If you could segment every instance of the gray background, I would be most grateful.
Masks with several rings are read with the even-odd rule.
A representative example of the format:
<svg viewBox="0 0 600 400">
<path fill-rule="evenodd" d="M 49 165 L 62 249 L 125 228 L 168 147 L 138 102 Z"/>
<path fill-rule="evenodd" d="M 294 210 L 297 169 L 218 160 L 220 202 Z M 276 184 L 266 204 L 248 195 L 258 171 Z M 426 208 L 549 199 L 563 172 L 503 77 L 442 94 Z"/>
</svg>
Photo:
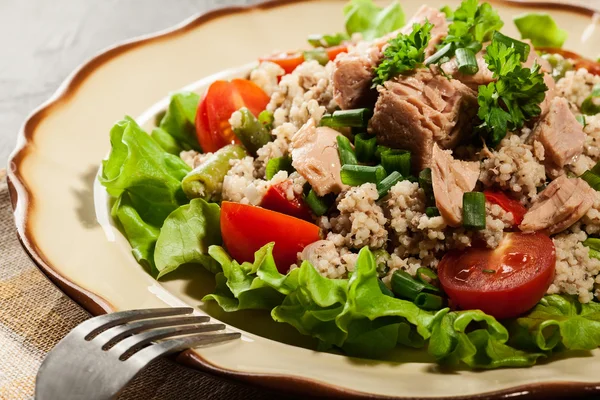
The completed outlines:
<svg viewBox="0 0 600 400">
<path fill-rule="evenodd" d="M 122 40 L 164 29 L 176 24 L 196 14 L 227 5 L 259 4 L 260 0 L 0 0 L 0 168 L 5 167 L 7 159 L 15 144 L 17 132 L 26 118 L 36 107 L 49 98 L 71 71 L 101 50 Z"/>
</svg>

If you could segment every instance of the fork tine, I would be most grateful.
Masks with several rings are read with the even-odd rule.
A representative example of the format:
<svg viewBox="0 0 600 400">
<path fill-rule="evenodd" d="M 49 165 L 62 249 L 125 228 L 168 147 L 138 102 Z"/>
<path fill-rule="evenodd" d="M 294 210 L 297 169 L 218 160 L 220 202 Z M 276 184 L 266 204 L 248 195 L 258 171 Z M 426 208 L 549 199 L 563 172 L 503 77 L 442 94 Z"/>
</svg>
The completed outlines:
<svg viewBox="0 0 600 400">
<path fill-rule="evenodd" d="M 209 321 L 211 317 L 205 316 L 200 316 L 192 315 L 190 316 L 161 318 L 138 321 L 114 327 L 107 330 L 101 333 L 94 338 L 94 342 L 101 343 L 103 350 L 114 345 L 126 337 L 140 332 L 162 327 L 198 324 L 204 323 Z"/>
<path fill-rule="evenodd" d="M 136 364 L 141 368 L 160 356 L 173 353 L 198 346 L 223 342 L 232 340 L 242 337 L 238 331 L 231 333 L 203 334 L 190 335 L 186 337 L 167 340 L 145 348 L 139 351 L 126 360 L 125 363 Z"/>
<path fill-rule="evenodd" d="M 137 320 L 160 317 L 189 314 L 193 313 L 193 308 L 185 307 L 179 308 L 162 308 L 135 310 L 126 311 L 108 314 L 92 318 L 84 322 L 73 330 L 76 331 L 80 334 L 84 335 L 86 340 L 88 340 L 103 330 L 105 330 L 121 324 Z"/>
<path fill-rule="evenodd" d="M 127 338 L 115 345 L 110 351 L 119 355 L 120 358 L 135 351 L 144 346 L 154 341 L 171 337 L 198 333 L 202 333 L 226 329 L 224 324 L 203 324 L 200 325 L 176 327 L 172 327 L 156 329 L 138 334 Z"/>
</svg>

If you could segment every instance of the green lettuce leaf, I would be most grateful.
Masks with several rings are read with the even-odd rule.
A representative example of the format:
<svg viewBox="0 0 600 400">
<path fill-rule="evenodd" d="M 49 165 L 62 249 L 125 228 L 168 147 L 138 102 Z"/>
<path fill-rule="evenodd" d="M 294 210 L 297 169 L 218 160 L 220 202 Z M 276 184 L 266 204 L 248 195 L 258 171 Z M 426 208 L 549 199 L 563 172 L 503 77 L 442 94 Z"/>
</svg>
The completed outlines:
<svg viewBox="0 0 600 400">
<path fill-rule="evenodd" d="M 193 263 L 200 264 L 215 274 L 219 269 L 216 261 L 207 253 L 210 245 L 220 245 L 222 241 L 219 225 L 220 217 L 220 208 L 217 204 L 209 203 L 202 199 L 193 199 L 189 204 L 181 206 L 170 214 L 164 222 L 157 240 L 154 254 L 154 258 L 159 278 L 176 269 L 182 264 Z"/>
<path fill-rule="evenodd" d="M 230 312 L 246 309 L 272 309 L 283 302 L 285 295 L 296 287 L 297 270 L 292 271 L 287 275 L 283 275 L 278 272 L 272 254 L 274 244 L 270 243 L 256 252 L 254 263 L 247 263 L 240 264 L 231 258 L 221 246 L 211 246 L 208 251 L 211 257 L 220 264 L 222 271 L 216 274 L 217 285 L 214 293 L 204 297 L 201 301 L 216 301 L 225 311 Z"/>
<path fill-rule="evenodd" d="M 187 203 L 187 199 L 181 187 L 181 180 L 191 169 L 181 158 L 165 152 L 148 134 L 141 129 L 133 119 L 127 117 L 120 121 L 111 129 L 110 138 L 112 148 L 108 159 L 103 161 L 102 172 L 99 180 L 112 197 L 118 198 L 127 191 L 129 203 L 136 211 L 141 219 L 152 226 L 160 227 L 167 216 L 181 205 Z"/>
<path fill-rule="evenodd" d="M 543 298 L 534 309 L 525 316 L 517 319 L 511 327 L 512 342 L 520 347 L 535 350 L 549 351 L 566 349 L 571 350 L 591 350 L 600 346 L 600 304 L 596 302 L 582 304 L 573 296 L 550 295 Z"/>
<path fill-rule="evenodd" d="M 515 17 L 514 22 L 523 39 L 530 39 L 532 43 L 535 47 L 548 47 L 561 48 L 568 37 L 568 32 L 558 27 L 555 21 L 549 14 L 543 13 L 527 13 Z"/>
<path fill-rule="evenodd" d="M 152 130 L 151 136 L 161 147 L 165 152 L 179 156 L 179 155 L 183 149 L 179 144 L 176 139 L 163 129 L 159 128 L 156 128 Z"/>
<path fill-rule="evenodd" d="M 472 368 L 488 369 L 506 367 L 523 367 L 533 365 L 539 357 L 545 356 L 540 352 L 531 353 L 514 348 L 505 343 L 509 340 L 509 334 L 506 328 L 495 319 L 479 310 L 464 311 L 444 313 L 439 313 L 433 325 L 432 333 L 429 343 L 428 350 L 440 363 L 452 365 L 456 365 L 462 362 Z"/>
<path fill-rule="evenodd" d="M 180 92 L 172 95 L 167 111 L 163 118 L 161 119 L 159 127 L 170 134 L 174 138 L 175 138 L 181 147 L 186 150 L 193 149 L 201 152 L 201 148 L 197 140 L 195 124 L 196 113 L 200 99 L 198 94 L 191 92 Z"/>
<path fill-rule="evenodd" d="M 147 268 L 151 275 L 156 276 L 158 272 L 156 270 L 153 256 L 155 247 L 159 234 L 159 228 L 151 225 L 142 220 L 135 208 L 132 205 L 127 193 L 125 191 L 115 203 L 112 210 L 113 217 L 118 221 L 122 231 L 132 247 L 132 253 L 138 263 Z"/>
<path fill-rule="evenodd" d="M 345 5 L 343 11 L 345 18 L 345 25 L 348 35 L 360 32 L 365 40 L 372 40 L 405 26 L 405 15 L 399 3 L 395 1 L 383 9 L 375 5 L 372 0 L 352 0 Z"/>
</svg>

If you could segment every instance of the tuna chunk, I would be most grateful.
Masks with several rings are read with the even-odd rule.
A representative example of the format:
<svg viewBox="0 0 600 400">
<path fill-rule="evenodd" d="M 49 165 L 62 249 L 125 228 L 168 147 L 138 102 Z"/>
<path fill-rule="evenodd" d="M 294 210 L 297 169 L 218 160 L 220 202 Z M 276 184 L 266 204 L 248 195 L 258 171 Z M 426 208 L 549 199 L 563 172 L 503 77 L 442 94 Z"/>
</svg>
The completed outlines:
<svg viewBox="0 0 600 400">
<path fill-rule="evenodd" d="M 433 144 L 433 156 L 431 168 L 432 180 L 432 184 L 437 207 L 446 224 L 454 227 L 462 225 L 462 214 L 463 194 L 474 189 L 478 179 L 480 170 L 478 162 L 468 162 L 454 159 L 449 151 L 443 151 L 437 144 Z"/>
<path fill-rule="evenodd" d="M 485 54 L 485 50 L 483 50 L 476 54 L 479 70 L 475 75 L 462 74 L 458 69 L 458 64 L 456 58 L 454 58 L 447 62 L 441 65 L 441 68 L 445 74 L 450 76 L 460 81 L 472 89 L 477 90 L 480 85 L 486 85 L 494 81 L 493 74 L 488 68 L 485 60 L 483 57 Z"/>
<path fill-rule="evenodd" d="M 337 136 L 342 135 L 335 130 L 327 127 L 316 127 L 314 119 L 310 119 L 292 138 L 292 164 L 296 171 L 304 177 L 310 184 L 314 190 L 319 196 L 323 196 L 329 193 L 340 193 L 345 187 L 342 182 L 340 177 L 341 165 L 337 148 Z"/>
<path fill-rule="evenodd" d="M 338 255 L 335 245 L 332 241 L 326 240 L 319 240 L 306 246 L 302 251 L 300 259 L 304 261 L 309 261 L 314 267 L 318 269 L 321 259 L 329 259 Z"/>
<path fill-rule="evenodd" d="M 418 170 L 431 165 L 433 142 L 444 148 L 454 148 L 464 136 L 469 134 L 471 123 L 477 111 L 476 93 L 457 80 L 451 80 L 439 75 L 434 75 L 427 70 L 421 70 L 410 76 L 400 76 L 396 80 L 387 82 L 378 88 L 380 95 L 375 107 L 374 115 L 370 122 L 370 131 L 376 134 L 379 143 L 390 147 L 408 150 L 412 152 L 413 167 Z"/>
<path fill-rule="evenodd" d="M 560 97 L 555 97 L 551 102 L 549 110 L 538 123 L 535 128 L 532 135 L 533 139 L 541 142 L 544 147 L 544 151 L 545 156 L 554 166 L 562 168 L 574 158 L 582 153 L 586 136 L 581 125 L 570 110 L 568 101 L 564 98 Z"/>
<path fill-rule="evenodd" d="M 541 69 L 544 73 L 544 82 L 548 87 L 544 101 L 540 104 L 541 112 L 542 116 L 547 113 L 550 107 L 551 102 L 555 97 L 555 82 L 551 75 L 552 69 L 550 63 L 546 60 L 540 57 L 536 52 L 532 43 L 528 40 L 523 40 L 529 44 L 531 49 L 528 58 L 524 64 L 525 67 L 529 68 L 533 67 L 535 60 L 541 67 Z"/>
<path fill-rule="evenodd" d="M 524 217 L 520 227 L 523 232 L 544 231 L 549 234 L 554 234 L 562 231 L 568 228 L 581 218 L 593 205 L 596 194 L 594 190 L 585 181 L 580 178 L 567 178 L 564 174 L 550 183 L 547 187 L 540 195 L 538 199 L 528 211 Z"/>
<path fill-rule="evenodd" d="M 348 53 L 342 53 L 336 58 L 332 75 L 332 80 L 335 100 L 342 109 L 349 109 L 372 105 L 376 101 L 377 92 L 371 88 L 374 73 L 374 69 L 382 59 L 382 50 L 390 39 L 395 37 L 400 33 L 406 34 L 411 32 L 413 23 L 422 23 L 426 20 L 435 25 L 431 32 L 431 38 L 425 55 L 432 55 L 435 51 L 435 46 L 447 35 L 448 25 L 444 14 L 438 10 L 424 5 L 418 11 L 408 22 L 404 27 L 381 38 L 366 46 L 359 45 Z"/>
</svg>

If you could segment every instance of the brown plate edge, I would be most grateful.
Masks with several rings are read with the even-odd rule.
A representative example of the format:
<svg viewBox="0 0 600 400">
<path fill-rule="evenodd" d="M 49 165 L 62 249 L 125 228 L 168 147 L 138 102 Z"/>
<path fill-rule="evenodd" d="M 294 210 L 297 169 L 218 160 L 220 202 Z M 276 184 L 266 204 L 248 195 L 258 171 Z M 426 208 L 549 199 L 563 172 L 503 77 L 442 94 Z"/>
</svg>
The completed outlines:
<svg viewBox="0 0 600 400">
<path fill-rule="evenodd" d="M 59 289 L 93 315 L 100 315 L 110 312 L 114 309 L 108 301 L 80 287 L 59 274 L 51 265 L 37 246 L 29 228 L 29 215 L 33 207 L 34 201 L 18 167 L 23 161 L 29 152 L 28 144 L 37 125 L 59 102 L 68 99 L 90 73 L 107 61 L 134 47 L 182 33 L 214 19 L 232 14 L 276 7 L 300 1 L 315 1 L 313 0 L 270 0 L 251 6 L 238 6 L 221 8 L 192 18 L 170 29 L 156 33 L 139 37 L 108 48 L 83 64 L 68 77 L 49 100 L 32 112 L 18 133 L 18 144 L 9 159 L 8 177 L 7 181 L 19 239 L 26 252 L 38 267 Z M 192 350 L 186 350 L 177 357 L 177 361 L 192 368 L 200 369 L 219 376 L 257 385 L 265 388 L 305 395 L 325 396 L 329 398 L 360 399 L 373 399 L 432 400 L 436 399 L 469 400 L 486 400 L 512 398 L 543 399 L 559 397 L 586 396 L 600 393 L 600 383 L 564 382 L 555 382 L 525 385 L 497 391 L 465 396 L 457 396 L 438 398 L 416 398 L 381 396 L 345 389 L 322 382 L 292 376 L 249 373 L 225 369 L 211 363 Z M 539 7 L 545 9 L 558 9 L 585 15 L 590 17 L 599 12 L 590 8 L 575 4 L 525 0 L 487 0 L 497 3 L 520 7 Z M 18 203 L 25 208 L 20 216 L 16 214 Z"/>
</svg>

